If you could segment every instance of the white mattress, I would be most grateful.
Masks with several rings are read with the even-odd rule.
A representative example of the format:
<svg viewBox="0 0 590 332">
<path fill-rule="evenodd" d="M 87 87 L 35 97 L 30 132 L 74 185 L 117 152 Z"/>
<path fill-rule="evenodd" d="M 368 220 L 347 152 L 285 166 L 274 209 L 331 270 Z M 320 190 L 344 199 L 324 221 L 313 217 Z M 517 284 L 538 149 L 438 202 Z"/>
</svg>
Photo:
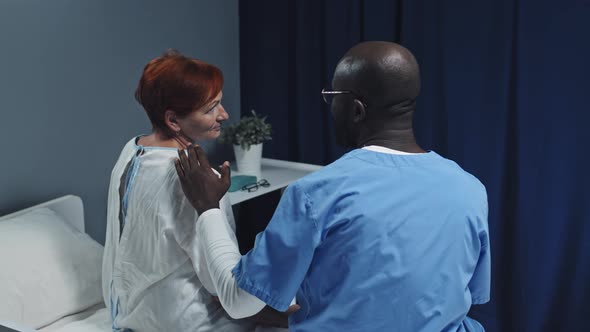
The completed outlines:
<svg viewBox="0 0 590 332">
<path fill-rule="evenodd" d="M 99 304 L 84 311 L 79 313 L 67 316 L 43 328 L 39 329 L 39 331 L 48 332 L 108 332 L 112 331 L 112 328 L 108 311 L 103 304 Z"/>
</svg>

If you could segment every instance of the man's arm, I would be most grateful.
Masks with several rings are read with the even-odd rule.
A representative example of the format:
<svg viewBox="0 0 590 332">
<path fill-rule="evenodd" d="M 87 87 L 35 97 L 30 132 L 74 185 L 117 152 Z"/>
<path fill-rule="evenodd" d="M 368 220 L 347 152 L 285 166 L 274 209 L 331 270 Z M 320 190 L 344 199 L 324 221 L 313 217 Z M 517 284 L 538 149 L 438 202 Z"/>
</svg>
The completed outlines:
<svg viewBox="0 0 590 332">
<path fill-rule="evenodd" d="M 222 305 L 231 317 L 236 318 L 248 317 L 260 312 L 266 306 L 261 300 L 239 288 L 232 274 L 232 269 L 241 258 L 238 247 L 231 237 L 231 231 L 226 220 L 226 216 L 219 210 L 219 200 L 215 200 L 222 197 L 229 187 L 229 166 L 227 162 L 220 168 L 221 178 L 212 172 L 208 161 L 202 149 L 198 146 L 190 149 L 188 158 L 184 153 L 179 153 L 180 159 L 175 163 L 182 187 L 185 194 L 199 215 L 192 239 L 192 246 L 201 245 L 206 259 L 208 268 L 219 299 Z M 265 316 L 269 311 L 260 314 Z M 299 307 L 294 307 L 290 310 L 295 310 Z"/>
<path fill-rule="evenodd" d="M 218 209 L 211 209 L 199 216 L 192 241 L 201 246 L 217 295 L 221 303 L 224 308 L 232 318 L 242 318 L 254 315 L 262 310 L 266 304 L 261 300 L 239 288 L 232 274 L 232 269 L 235 265 L 241 259 L 241 255 L 235 242 L 231 240 L 230 229 L 224 219 L 225 215 Z"/>
<path fill-rule="evenodd" d="M 257 235 L 254 247 L 241 259 L 233 270 L 233 274 L 237 281 L 239 287 L 256 296 L 270 306 L 280 311 L 285 311 L 299 290 L 311 266 L 316 249 L 321 244 L 321 232 L 317 222 L 317 217 L 310 198 L 305 191 L 300 183 L 296 182 L 287 187 L 272 217 L 265 230 Z"/>
</svg>

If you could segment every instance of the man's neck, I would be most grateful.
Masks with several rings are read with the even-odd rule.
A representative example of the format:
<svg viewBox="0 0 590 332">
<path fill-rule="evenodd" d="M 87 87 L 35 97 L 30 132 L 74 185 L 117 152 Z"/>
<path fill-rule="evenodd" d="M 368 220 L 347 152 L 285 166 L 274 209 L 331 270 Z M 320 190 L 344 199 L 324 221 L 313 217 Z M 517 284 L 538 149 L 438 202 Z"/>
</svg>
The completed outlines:
<svg viewBox="0 0 590 332">
<path fill-rule="evenodd" d="M 385 130 L 378 133 L 375 133 L 369 136 L 363 137 L 358 141 L 357 147 L 360 147 L 374 145 L 380 146 L 399 151 L 411 153 L 423 153 L 425 152 L 416 142 L 412 129 L 397 130 Z"/>
</svg>

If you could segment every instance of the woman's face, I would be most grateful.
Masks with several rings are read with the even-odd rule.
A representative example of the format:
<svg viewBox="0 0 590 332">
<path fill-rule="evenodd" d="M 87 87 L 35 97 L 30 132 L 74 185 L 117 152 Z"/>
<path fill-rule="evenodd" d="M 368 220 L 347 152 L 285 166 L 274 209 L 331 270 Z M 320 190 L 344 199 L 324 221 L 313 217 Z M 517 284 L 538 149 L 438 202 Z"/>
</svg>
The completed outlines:
<svg viewBox="0 0 590 332">
<path fill-rule="evenodd" d="M 185 117 L 178 118 L 178 124 L 184 134 L 193 141 L 211 140 L 215 139 L 220 135 L 222 122 L 227 120 L 230 117 L 221 104 L 222 94 L 221 90 L 218 95 L 213 100 L 202 107 L 192 112 Z"/>
</svg>

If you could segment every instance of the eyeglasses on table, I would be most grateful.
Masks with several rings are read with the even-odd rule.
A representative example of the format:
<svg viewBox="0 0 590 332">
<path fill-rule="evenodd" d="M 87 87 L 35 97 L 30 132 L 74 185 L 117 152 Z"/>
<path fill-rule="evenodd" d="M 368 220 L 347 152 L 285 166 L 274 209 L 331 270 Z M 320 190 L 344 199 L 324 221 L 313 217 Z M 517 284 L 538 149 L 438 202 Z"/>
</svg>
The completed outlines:
<svg viewBox="0 0 590 332">
<path fill-rule="evenodd" d="M 270 183 L 265 179 L 261 179 L 260 181 L 253 183 L 245 185 L 242 187 L 242 191 L 253 192 L 257 191 L 259 188 L 260 187 L 265 187 L 265 188 L 270 186 Z"/>
</svg>

